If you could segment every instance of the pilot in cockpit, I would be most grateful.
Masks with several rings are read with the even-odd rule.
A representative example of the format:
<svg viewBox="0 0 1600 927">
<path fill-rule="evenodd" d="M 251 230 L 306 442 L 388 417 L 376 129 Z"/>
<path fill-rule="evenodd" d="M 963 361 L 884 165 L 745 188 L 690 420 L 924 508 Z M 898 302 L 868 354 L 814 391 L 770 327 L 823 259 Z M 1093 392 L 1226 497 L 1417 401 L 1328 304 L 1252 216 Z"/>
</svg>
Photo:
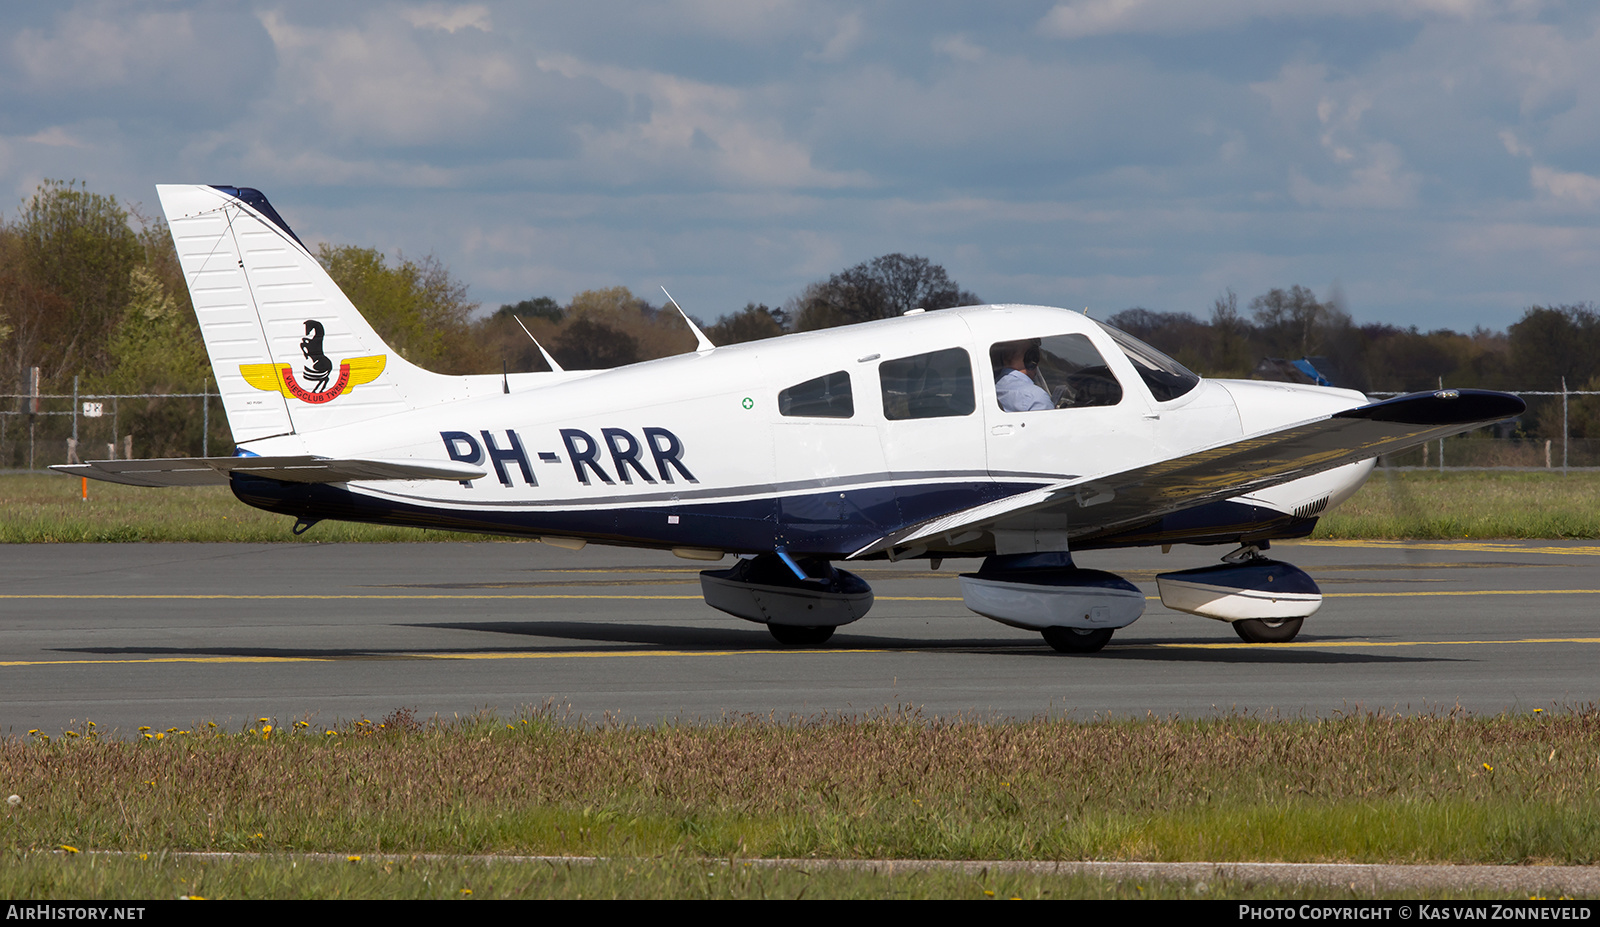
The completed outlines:
<svg viewBox="0 0 1600 927">
<path fill-rule="evenodd" d="M 1053 409 L 1049 394 L 1034 380 L 1040 359 L 1041 340 L 1036 338 L 995 344 L 991 349 L 991 362 L 995 371 L 998 402 L 1002 410 L 1013 412 Z"/>
</svg>

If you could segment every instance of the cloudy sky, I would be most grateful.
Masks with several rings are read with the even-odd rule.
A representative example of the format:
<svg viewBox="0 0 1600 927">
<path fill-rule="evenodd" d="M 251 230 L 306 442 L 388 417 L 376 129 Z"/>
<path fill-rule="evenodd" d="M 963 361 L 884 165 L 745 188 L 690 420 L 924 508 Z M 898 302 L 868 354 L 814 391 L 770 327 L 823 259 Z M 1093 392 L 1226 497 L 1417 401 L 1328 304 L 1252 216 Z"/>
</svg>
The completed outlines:
<svg viewBox="0 0 1600 927">
<path fill-rule="evenodd" d="M 1515 0 L 1073 0 L 998 4 L 800 0 L 662 0 L 646 3 L 6 3 L 0 15 L 0 206 L 9 215 L 43 178 L 75 178 L 151 211 L 156 182 L 226 183 L 261 188 L 302 237 L 442 259 L 485 305 L 620 284 L 658 300 L 661 285 L 706 320 L 756 301 L 778 306 L 814 279 L 885 252 L 921 253 L 985 299 L 1091 308 L 1100 317 L 1133 305 L 1203 315 L 1228 287 L 1242 299 L 1295 283 L 1342 296 L 1356 320 L 1436 328 L 1506 327 L 1529 305 L 1600 300 L 1600 4 Z"/>
</svg>

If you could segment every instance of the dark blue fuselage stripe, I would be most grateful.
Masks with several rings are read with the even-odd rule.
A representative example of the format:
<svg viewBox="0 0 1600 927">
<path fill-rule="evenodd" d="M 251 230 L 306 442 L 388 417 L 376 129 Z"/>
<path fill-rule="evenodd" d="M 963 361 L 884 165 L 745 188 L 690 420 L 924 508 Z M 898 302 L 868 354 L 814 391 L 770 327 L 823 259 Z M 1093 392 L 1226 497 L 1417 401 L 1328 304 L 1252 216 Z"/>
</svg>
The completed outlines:
<svg viewBox="0 0 1600 927">
<path fill-rule="evenodd" d="M 813 554 L 840 558 L 894 531 L 1037 487 L 981 481 L 860 488 L 846 492 L 818 492 L 748 500 L 671 504 L 573 512 L 492 511 L 433 508 L 386 497 L 361 494 L 328 484 L 292 484 L 234 473 L 231 484 L 237 497 L 253 506 L 305 519 L 327 519 L 529 537 L 562 536 L 623 545 L 660 548 L 685 547 L 741 552 L 760 552 L 782 547 L 795 554 Z M 1169 515 L 1151 524 L 1074 542 L 1075 549 L 1152 545 L 1166 542 L 1225 543 L 1242 537 L 1298 537 L 1308 533 L 1316 519 L 1295 519 L 1274 510 L 1233 502 L 1221 502 Z"/>
</svg>

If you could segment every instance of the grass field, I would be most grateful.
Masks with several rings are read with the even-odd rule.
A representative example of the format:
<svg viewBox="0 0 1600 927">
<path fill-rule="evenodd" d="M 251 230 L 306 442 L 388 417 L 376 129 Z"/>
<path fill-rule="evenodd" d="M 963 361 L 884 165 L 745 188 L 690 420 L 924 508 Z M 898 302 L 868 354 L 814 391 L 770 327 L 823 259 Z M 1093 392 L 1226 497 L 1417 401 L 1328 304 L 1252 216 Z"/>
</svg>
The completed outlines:
<svg viewBox="0 0 1600 927">
<path fill-rule="evenodd" d="M 1600 858 L 1600 708 L 1503 717 L 1351 715 L 1324 720 L 1265 719 L 952 722 L 902 715 L 783 723 L 748 718 L 715 725 L 578 727 L 547 710 L 516 717 L 419 724 L 404 712 L 331 730 L 268 721 L 228 734 L 206 726 L 103 738 L 91 727 L 0 742 L 0 790 L 19 797 L 0 809 L 0 892 L 9 897 L 460 897 L 817 897 L 1343 897 L 1348 893 L 1240 884 L 1143 883 L 1051 874 L 878 873 L 743 865 L 749 859 L 921 859 L 1591 863 Z M 609 857 L 596 865 L 496 861 L 499 854 Z M 210 861 L 174 855 L 183 850 L 263 854 Z"/>
<path fill-rule="evenodd" d="M 0 543 L 128 541 L 284 542 L 489 540 L 484 536 L 324 521 L 299 538 L 291 534 L 293 519 L 256 510 L 237 501 L 225 487 L 147 489 L 91 481 L 88 502 L 82 501 L 80 482 L 53 474 L 0 474 L 0 499 L 7 517 L 0 524 Z M 1600 538 L 1600 472 L 1485 472 L 1379 471 L 1356 496 L 1322 518 L 1314 537 L 1348 539 L 1387 538 Z"/>
<path fill-rule="evenodd" d="M 696 860 L 761 858 L 1048 859 L 1585 864 L 1600 860 L 1600 708 L 1501 717 L 1352 715 L 1325 720 L 1272 719 L 980 722 L 930 720 L 911 714 L 784 723 L 749 718 L 715 725 L 578 727 L 545 710 L 517 718 L 419 724 L 404 713 L 329 730 L 267 721 L 235 734 L 208 729 L 135 732 L 132 739 L 101 737 L 88 725 L 66 734 L 0 741 L 0 789 L 20 798 L 0 811 L 0 844 L 14 860 L 28 859 L 61 877 L 83 859 L 46 861 L 37 854 L 64 847 L 155 854 L 192 850 L 266 853 L 571 855 L 654 860 L 696 871 Z M 28 894 L 29 878 L 10 865 L 0 875 L 0 893 Z M 165 873 L 189 866 L 167 859 Z"/>
</svg>

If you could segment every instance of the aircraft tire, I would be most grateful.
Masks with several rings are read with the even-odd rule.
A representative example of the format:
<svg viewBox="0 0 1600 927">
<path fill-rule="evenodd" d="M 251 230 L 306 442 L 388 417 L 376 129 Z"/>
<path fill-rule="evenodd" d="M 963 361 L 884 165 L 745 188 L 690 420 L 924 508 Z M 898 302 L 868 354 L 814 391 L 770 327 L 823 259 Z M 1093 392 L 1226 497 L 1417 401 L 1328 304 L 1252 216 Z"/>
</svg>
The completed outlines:
<svg viewBox="0 0 1600 927">
<path fill-rule="evenodd" d="M 1112 637 L 1115 629 L 1104 628 L 1098 629 L 1084 629 L 1065 627 L 1050 627 L 1040 631 L 1046 641 L 1057 652 L 1081 654 L 1094 653 L 1102 650 Z"/>
<path fill-rule="evenodd" d="M 1303 617 L 1280 619 L 1243 619 L 1232 622 L 1233 629 L 1243 641 L 1253 643 L 1285 643 L 1293 640 L 1300 631 L 1304 621 Z"/>
<path fill-rule="evenodd" d="M 818 646 L 830 639 L 836 629 L 831 626 L 805 626 L 774 624 L 768 624 L 769 633 L 782 645 L 792 647 L 801 647 Z"/>
</svg>

